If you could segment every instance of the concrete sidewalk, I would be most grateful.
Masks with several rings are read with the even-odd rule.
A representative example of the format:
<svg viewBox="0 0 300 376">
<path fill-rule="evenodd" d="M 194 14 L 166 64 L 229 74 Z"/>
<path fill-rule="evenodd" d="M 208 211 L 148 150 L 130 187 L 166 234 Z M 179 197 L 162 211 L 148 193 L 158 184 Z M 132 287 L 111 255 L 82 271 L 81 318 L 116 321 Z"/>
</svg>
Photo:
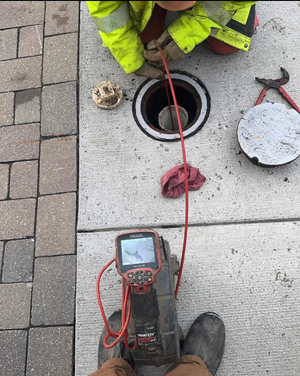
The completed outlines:
<svg viewBox="0 0 300 376">
<path fill-rule="evenodd" d="M 299 161 L 273 169 L 256 166 L 249 161 L 239 148 L 236 132 L 241 117 L 253 107 L 262 88 L 254 77 L 278 78 L 281 74 L 280 67 L 284 67 L 290 74 L 290 81 L 284 87 L 299 106 L 300 100 L 298 86 L 300 51 L 297 31 L 300 9 L 298 2 L 273 2 L 261 1 L 256 5 L 260 24 L 248 53 L 240 52 L 227 56 L 217 55 L 200 45 L 183 61 L 171 65 L 169 69 L 188 73 L 200 79 L 206 87 L 211 97 L 211 111 L 207 122 L 199 132 L 185 141 L 187 161 L 206 177 L 206 182 L 200 189 L 189 193 L 189 227 L 185 265 L 177 302 L 180 324 L 185 334 L 195 318 L 207 310 L 219 313 L 225 322 L 227 336 L 225 353 L 218 376 L 234 374 L 246 376 L 287 374 L 295 376 L 300 374 L 299 347 L 299 256 L 300 182 Z M 163 142 L 148 137 L 137 125 L 133 116 L 132 105 L 135 94 L 146 78 L 125 75 L 108 50 L 104 48 L 86 5 L 82 3 L 80 38 L 79 143 L 79 197 L 77 239 L 76 367 L 76 376 L 83 376 L 97 370 L 97 347 L 103 324 L 96 297 L 96 279 L 103 266 L 114 257 L 114 238 L 118 232 L 139 228 L 154 228 L 170 243 L 171 251 L 181 257 L 185 206 L 185 198 L 169 199 L 162 197 L 159 183 L 161 176 L 174 166 L 182 163 L 181 142 Z M 92 99 L 93 86 L 108 78 L 120 85 L 126 95 L 122 103 L 114 110 L 108 111 L 97 108 Z M 106 314 L 110 315 L 121 303 L 120 277 L 112 266 L 101 281 L 101 291 Z M 138 367 L 137 375 L 163 375 L 167 367 Z M 269 90 L 265 102 L 277 102 L 287 104 L 275 90 Z"/>
<path fill-rule="evenodd" d="M 4 376 L 54 375 L 69 376 L 74 374 L 75 280 L 76 276 L 77 169 L 77 146 L 78 124 L 77 110 L 79 11 L 80 2 L 74 1 L 21 1 L 0 1 L 0 9 L 0 219 L 0 374 Z"/>
</svg>

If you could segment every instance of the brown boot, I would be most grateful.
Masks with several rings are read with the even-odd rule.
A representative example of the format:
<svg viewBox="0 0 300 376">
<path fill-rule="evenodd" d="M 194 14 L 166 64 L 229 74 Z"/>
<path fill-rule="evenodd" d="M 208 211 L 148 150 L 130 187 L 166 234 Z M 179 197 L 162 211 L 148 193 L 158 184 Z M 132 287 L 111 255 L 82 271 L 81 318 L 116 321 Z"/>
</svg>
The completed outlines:
<svg viewBox="0 0 300 376">
<path fill-rule="evenodd" d="M 202 359 L 206 365 L 209 372 L 214 376 L 221 362 L 225 346 L 225 328 L 222 320 L 216 313 L 208 312 L 199 316 L 194 322 L 188 332 L 185 340 L 183 344 L 181 355 L 195 355 Z"/>
</svg>

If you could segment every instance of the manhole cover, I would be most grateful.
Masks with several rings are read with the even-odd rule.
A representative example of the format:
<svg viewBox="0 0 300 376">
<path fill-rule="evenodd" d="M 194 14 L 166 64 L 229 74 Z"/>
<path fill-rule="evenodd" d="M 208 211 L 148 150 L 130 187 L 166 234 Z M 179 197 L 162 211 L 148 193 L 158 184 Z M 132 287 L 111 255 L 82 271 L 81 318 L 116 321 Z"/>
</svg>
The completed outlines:
<svg viewBox="0 0 300 376">
<path fill-rule="evenodd" d="M 162 126 L 161 121 L 161 115 L 164 111 L 169 106 L 167 93 L 164 80 L 147 79 L 139 88 L 135 94 L 133 102 L 133 115 L 137 124 L 144 133 L 157 140 L 172 141 L 176 141 L 180 140 L 180 133 L 178 127 Z M 175 71 L 170 72 L 176 97 L 177 103 L 188 115 L 188 119 L 183 129 L 183 137 L 186 138 L 191 136 L 198 132 L 206 122 L 210 112 L 210 96 L 204 84 L 197 78 L 185 72 Z M 170 88 L 168 83 L 168 89 L 171 105 L 173 105 L 173 99 Z"/>
<path fill-rule="evenodd" d="M 239 144 L 246 157 L 255 164 L 265 167 L 272 167 L 287 164 L 299 157 L 300 151 L 300 129 L 299 131 L 300 115 L 293 109 L 288 109 L 284 104 L 276 103 L 264 103 L 253 107 L 241 118 L 237 131 L 237 136 Z"/>
</svg>

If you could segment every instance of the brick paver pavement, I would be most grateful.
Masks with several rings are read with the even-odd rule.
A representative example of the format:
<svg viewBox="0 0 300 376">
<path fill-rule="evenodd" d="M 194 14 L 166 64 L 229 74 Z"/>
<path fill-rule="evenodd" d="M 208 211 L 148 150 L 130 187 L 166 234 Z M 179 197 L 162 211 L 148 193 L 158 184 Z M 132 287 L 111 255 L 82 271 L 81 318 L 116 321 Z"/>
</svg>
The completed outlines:
<svg viewBox="0 0 300 376">
<path fill-rule="evenodd" d="M 77 189 L 78 133 L 77 95 L 78 81 L 78 53 L 80 1 L 0 1 L 0 197 L 0 376 L 41 376 L 46 375 L 65 376 L 74 375 L 74 333 L 75 311 Z"/>
</svg>

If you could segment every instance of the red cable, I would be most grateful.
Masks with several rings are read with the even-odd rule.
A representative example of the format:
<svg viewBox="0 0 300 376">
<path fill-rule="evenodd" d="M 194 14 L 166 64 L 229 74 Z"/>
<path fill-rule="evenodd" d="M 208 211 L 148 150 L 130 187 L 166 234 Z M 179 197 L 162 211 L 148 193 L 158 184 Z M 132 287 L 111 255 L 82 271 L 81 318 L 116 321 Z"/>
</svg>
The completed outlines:
<svg viewBox="0 0 300 376">
<path fill-rule="evenodd" d="M 123 315 L 123 311 L 127 304 L 127 299 L 128 301 L 128 311 L 125 323 L 124 324 L 122 329 L 116 334 L 118 335 L 116 339 L 112 344 L 108 345 L 106 342 L 109 337 L 111 337 L 115 338 L 115 336 L 116 332 L 113 332 L 114 335 L 113 336 L 108 333 L 105 337 L 103 341 L 103 344 L 105 348 L 109 349 L 113 347 L 120 341 L 124 334 L 127 329 L 127 328 L 129 321 L 131 312 L 130 293 L 131 288 L 129 285 L 126 290 L 125 297 L 124 301 L 122 305 L 122 317 Z"/>
<path fill-rule="evenodd" d="M 124 327 L 126 320 L 126 319 L 127 301 L 125 300 L 126 288 L 126 284 L 124 279 L 123 278 L 122 285 L 122 319 L 121 324 L 122 322 L 122 327 Z M 127 350 L 128 346 L 128 342 L 127 331 L 124 332 L 124 337 L 125 347 Z M 125 301 L 126 303 L 124 307 L 124 305 Z"/>
<path fill-rule="evenodd" d="M 181 141 L 182 150 L 184 166 L 185 178 L 185 190 L 186 200 L 185 223 L 185 229 L 183 247 L 181 263 L 177 282 L 175 292 L 175 299 L 177 296 L 179 287 L 182 274 L 183 267 L 186 248 L 187 237 L 188 225 L 188 188 L 187 167 L 185 149 L 184 141 L 181 122 L 178 107 L 174 89 L 171 77 L 168 68 L 167 63 L 163 54 L 163 52 L 160 46 L 158 46 L 158 50 L 160 51 L 166 72 L 167 72 L 169 82 L 173 98 L 179 129 Z"/>
<path fill-rule="evenodd" d="M 96 285 L 97 297 L 98 302 L 100 309 L 104 322 L 108 334 L 112 335 L 112 332 L 111 332 L 107 322 L 106 316 L 103 308 L 100 296 L 100 280 L 104 271 L 117 259 L 115 258 L 114 258 L 104 266 L 100 272 L 98 276 Z"/>
<path fill-rule="evenodd" d="M 166 92 L 168 103 L 169 110 L 171 119 L 172 126 L 172 130 L 174 131 L 174 127 L 173 114 L 172 112 L 170 99 L 169 94 L 168 86 L 167 81 L 165 77 L 165 71 L 163 67 L 162 66 L 162 70 L 164 74 L 164 81 Z"/>
<path fill-rule="evenodd" d="M 100 280 L 104 272 L 116 259 L 114 258 L 103 267 L 98 276 L 96 285 L 97 297 L 98 302 L 103 319 L 107 332 L 107 334 L 104 339 L 103 342 L 104 347 L 109 349 L 116 345 L 120 340 L 124 334 L 127 328 L 129 322 L 131 311 L 131 307 L 130 292 L 131 288 L 132 287 L 128 286 L 125 291 L 125 287 L 123 290 L 122 299 L 122 324 L 123 328 L 118 332 L 112 332 L 109 327 L 105 313 L 103 307 L 101 300 L 100 293 Z M 109 337 L 116 338 L 116 340 L 108 346 L 106 342 Z M 127 334 L 125 334 L 125 342 L 128 346 L 127 338 Z M 128 311 L 126 316 L 126 312 L 127 302 L 128 304 Z"/>
</svg>

